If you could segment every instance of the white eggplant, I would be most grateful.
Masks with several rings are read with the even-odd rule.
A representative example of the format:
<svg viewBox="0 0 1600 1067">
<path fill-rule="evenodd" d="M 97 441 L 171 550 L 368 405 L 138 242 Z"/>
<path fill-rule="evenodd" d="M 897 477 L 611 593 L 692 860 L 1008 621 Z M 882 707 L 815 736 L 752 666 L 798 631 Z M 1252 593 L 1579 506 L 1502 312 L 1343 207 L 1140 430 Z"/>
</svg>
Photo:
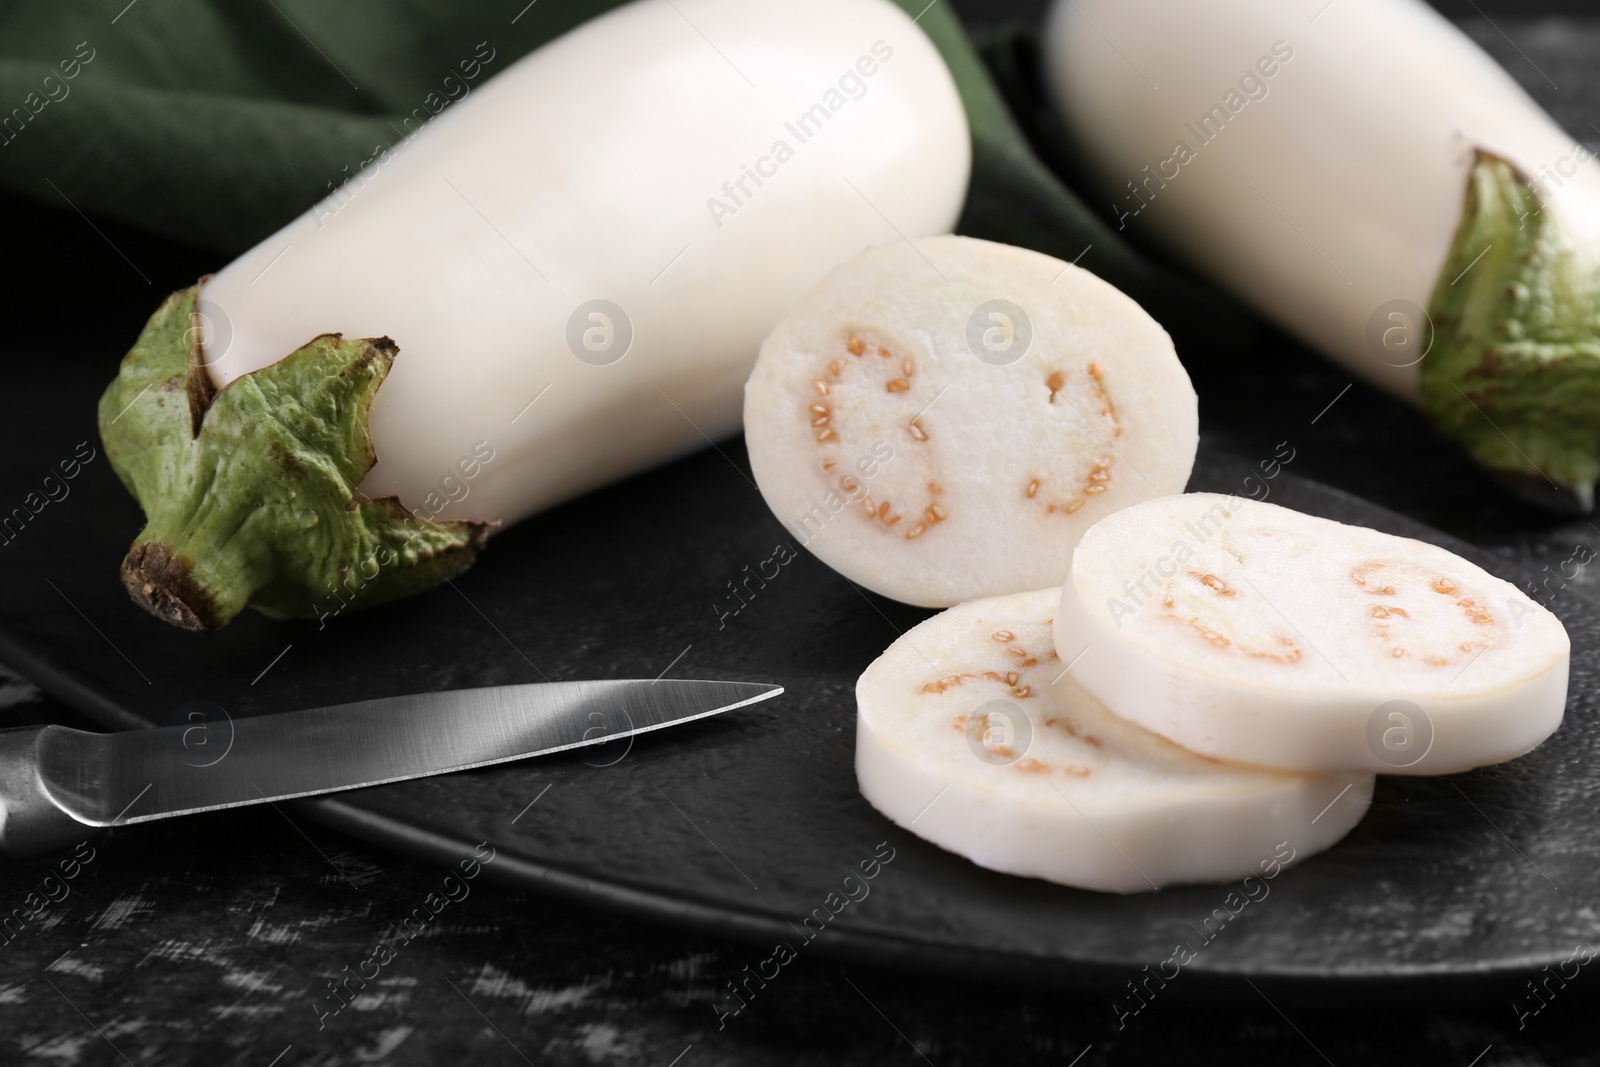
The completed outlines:
<svg viewBox="0 0 1600 1067">
<path fill-rule="evenodd" d="M 1060 594 L 1052 588 L 960 604 L 908 631 L 868 668 L 857 683 L 857 775 L 864 797 L 895 823 L 984 867 L 1100 891 L 1130 893 L 1176 883 L 1227 881 L 1259 873 L 1262 861 L 1303 858 L 1332 846 L 1360 821 L 1371 799 L 1372 774 L 1299 775 L 1205 759 L 1112 714 L 1075 684 L 1051 649 L 1051 622 Z"/>
<path fill-rule="evenodd" d="M 1167 334 L 1134 301 L 1090 273 L 1034 251 L 964 237 L 946 236 L 876 247 L 834 270 L 785 317 L 765 342 L 745 394 L 746 439 L 756 480 L 770 508 L 812 552 L 855 582 L 904 602 L 934 607 L 1061 583 L 1080 533 L 1121 506 L 1181 490 L 1189 477 L 1198 442 L 1196 396 Z"/>
<path fill-rule="evenodd" d="M 1589 509 L 1600 460 L 1600 165 L 1468 38 L 1420 0 L 1056 0 L 1044 35 L 1047 76 L 1066 127 L 1112 200 L 1122 228 L 1145 233 L 1182 256 L 1265 315 L 1361 377 L 1420 405 L 1438 428 L 1504 481 L 1552 503 Z"/>
<path fill-rule="evenodd" d="M 1213 494 L 1190 494 L 1149 501 L 1118 513 L 1089 530 L 1078 546 L 1054 622 L 1055 647 L 1074 661 L 1073 678 L 1114 712 L 1202 755 L 1303 772 L 1362 770 L 1410 774 L 1451 773 L 1516 757 L 1538 745 L 1561 725 L 1566 701 L 1571 643 L 1559 620 L 1512 585 L 1438 546 L 1295 512 L 1276 505 Z"/>
<path fill-rule="evenodd" d="M 934 46 L 905 13 L 885 0 L 638 0 L 581 26 L 511 66 L 309 211 L 202 284 L 190 332 L 191 289 L 155 317 L 101 406 L 108 451 L 150 518 L 123 571 L 135 599 L 170 621 L 200 630 L 222 624 L 248 601 L 274 614 L 320 613 L 354 595 L 366 603 L 407 592 L 465 567 L 490 524 L 504 524 L 738 430 L 742 385 L 764 334 L 830 267 L 887 238 L 948 232 L 961 209 L 970 167 L 969 131 L 954 82 Z"/>
</svg>

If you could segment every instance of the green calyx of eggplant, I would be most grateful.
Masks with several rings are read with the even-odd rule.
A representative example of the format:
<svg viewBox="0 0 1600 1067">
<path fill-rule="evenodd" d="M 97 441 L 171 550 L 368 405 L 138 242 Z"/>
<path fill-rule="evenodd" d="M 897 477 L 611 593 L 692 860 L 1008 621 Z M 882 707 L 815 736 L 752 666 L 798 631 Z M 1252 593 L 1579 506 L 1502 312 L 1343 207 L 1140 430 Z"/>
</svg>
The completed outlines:
<svg viewBox="0 0 1600 1067">
<path fill-rule="evenodd" d="M 1482 466 L 1522 495 L 1562 510 L 1590 512 L 1600 471 L 1600 247 L 1576 234 L 1558 206 L 1548 205 L 1536 184 L 1505 159 L 1480 151 L 1469 178 L 1462 219 L 1427 309 L 1434 328 L 1432 347 L 1422 361 L 1420 383 L 1423 408 L 1440 432 L 1463 446 Z"/>
<path fill-rule="evenodd" d="M 160 618 L 187 631 L 214 631 L 250 605 L 273 617 L 315 617 L 405 596 L 446 580 L 469 568 L 487 536 L 485 523 L 421 520 L 392 498 L 364 499 L 356 488 L 377 459 L 368 425 L 371 404 L 399 349 L 387 338 L 349 340 L 338 334 L 321 335 L 277 362 L 215 389 L 203 361 L 196 286 L 170 296 L 152 316 L 99 403 L 99 430 L 112 466 L 145 511 L 146 523 L 124 559 L 121 578 L 135 601 Z"/>
</svg>

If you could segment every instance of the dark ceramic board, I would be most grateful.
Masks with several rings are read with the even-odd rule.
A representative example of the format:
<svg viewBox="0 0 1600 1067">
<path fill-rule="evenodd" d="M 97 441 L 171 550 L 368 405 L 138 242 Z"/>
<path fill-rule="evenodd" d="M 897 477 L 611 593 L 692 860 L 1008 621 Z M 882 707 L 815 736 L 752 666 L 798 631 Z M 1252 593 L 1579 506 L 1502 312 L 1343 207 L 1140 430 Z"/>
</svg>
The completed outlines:
<svg viewBox="0 0 1600 1067">
<path fill-rule="evenodd" d="M 775 701 L 639 739 L 630 750 L 593 751 L 344 794 L 285 808 L 402 850 L 451 860 L 487 840 L 499 851 L 491 872 L 547 892 L 553 908 L 563 896 L 751 940 L 754 965 L 780 940 L 800 950 L 961 976 L 1049 983 L 1112 995 L 1133 972 L 1167 958 L 1225 898 L 1221 885 L 1123 897 L 1092 894 L 981 870 L 888 824 L 858 796 L 853 778 L 853 680 L 887 644 L 928 614 L 866 594 L 801 551 L 736 613 L 728 590 L 792 540 L 759 500 L 741 446 L 733 441 L 568 504 L 496 537 L 476 567 L 454 584 L 402 603 L 316 622 L 283 623 L 249 613 L 216 635 L 184 635 L 142 614 L 121 590 L 116 569 L 140 516 L 101 455 L 0 552 L 0 658 L 112 729 L 181 722 L 199 700 L 243 716 L 399 693 L 573 678 L 690 676 L 781 682 L 788 693 Z M 1599 937 L 1590 906 L 1600 893 L 1600 829 L 1593 815 L 1600 765 L 1592 682 L 1600 631 L 1585 601 L 1551 599 L 1573 637 L 1573 695 L 1562 730 L 1537 752 L 1507 765 L 1441 779 L 1381 779 L 1367 819 L 1333 850 L 1285 873 L 1201 952 L 1175 985 L 1200 996 L 1236 992 L 1247 977 L 1265 991 L 1317 997 L 1483 996 Z M 98 446 L 90 415 L 99 384 L 35 369 L 14 376 L 11 399 L 33 428 L 16 435 L 0 483 L 6 505 L 19 502 L 82 440 Z M 1438 541 L 1521 585 L 1531 577 L 1510 564 L 1349 496 L 1282 472 L 1271 499 L 1317 514 Z M 848 907 L 808 944 L 795 927 L 886 841 L 896 854 L 861 902 Z M 1250 463 L 1204 447 L 1192 488 L 1241 492 Z"/>
</svg>

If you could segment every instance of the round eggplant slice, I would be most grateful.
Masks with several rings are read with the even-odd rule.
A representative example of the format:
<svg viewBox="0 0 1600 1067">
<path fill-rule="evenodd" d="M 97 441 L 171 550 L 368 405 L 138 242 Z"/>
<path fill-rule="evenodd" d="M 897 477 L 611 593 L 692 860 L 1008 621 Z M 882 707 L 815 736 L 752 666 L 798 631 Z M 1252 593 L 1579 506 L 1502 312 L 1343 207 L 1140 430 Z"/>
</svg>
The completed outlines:
<svg viewBox="0 0 1600 1067">
<path fill-rule="evenodd" d="M 1191 471 L 1198 441 L 1196 395 L 1165 331 L 1130 298 L 1086 271 L 1033 251 L 969 238 L 944 236 L 877 247 L 836 268 L 793 309 L 767 338 L 746 389 L 744 423 L 751 462 L 760 490 L 777 517 L 818 557 L 856 583 L 905 603 L 938 606 L 1061 583 L 1080 533 L 1121 506 L 1182 490 Z"/>
<path fill-rule="evenodd" d="M 1263 874 L 1332 846 L 1360 820 L 1369 805 L 1374 779 L 1371 774 L 1301 775 L 1235 765 L 1197 755 L 1112 714 L 1075 684 L 1052 649 L 1051 626 L 1060 591 L 1054 588 L 960 604 L 906 632 L 858 680 L 857 771 L 861 792 L 874 807 L 904 828 L 983 867 L 1098 891 L 1130 893 L 1176 883 L 1228 881 Z"/>
<path fill-rule="evenodd" d="M 1100 522 L 1079 542 L 1053 628 L 1060 654 L 1078 658 L 1072 677 L 1115 713 L 1205 755 L 1296 771 L 1368 770 L 1388 773 L 1443 774 L 1511 759 L 1537 746 L 1561 724 L 1566 698 L 1571 643 L 1559 619 L 1512 585 L 1438 546 L 1295 512 L 1277 505 L 1214 494 L 1189 494 L 1144 502 Z"/>
</svg>

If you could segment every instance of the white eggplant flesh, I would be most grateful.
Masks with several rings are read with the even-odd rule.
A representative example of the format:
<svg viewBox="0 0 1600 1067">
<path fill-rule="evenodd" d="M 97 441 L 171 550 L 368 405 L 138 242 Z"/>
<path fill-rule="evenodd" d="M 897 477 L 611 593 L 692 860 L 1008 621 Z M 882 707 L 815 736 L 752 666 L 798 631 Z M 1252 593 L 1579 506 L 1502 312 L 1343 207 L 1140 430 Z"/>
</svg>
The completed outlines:
<svg viewBox="0 0 1600 1067">
<path fill-rule="evenodd" d="M 264 409 L 319 424 L 257 435 L 257 446 L 292 459 L 243 489 L 260 507 L 228 520 L 256 538 L 246 548 L 181 545 L 140 537 L 123 572 L 136 600 L 179 625 L 210 629 L 249 602 L 274 614 L 320 614 L 330 592 L 348 601 L 347 575 L 369 603 L 428 583 L 389 577 L 450 555 L 467 562 L 485 532 L 738 431 L 743 385 L 764 335 L 828 269 L 883 240 L 948 232 L 958 218 L 970 173 L 970 139 L 961 99 L 940 53 L 913 20 L 887 0 L 637 0 L 582 25 L 513 64 L 373 162 L 347 185 L 200 285 L 195 330 L 208 381 L 188 380 L 196 443 L 231 464 L 239 450 L 201 441 L 202 424 L 228 421 L 207 404 L 243 407 L 252 393 Z M 110 450 L 159 531 L 188 529 L 165 502 L 183 472 L 140 470 L 143 443 L 129 440 Z M 372 378 L 355 402 L 308 396 L 285 403 L 261 376 L 296 361 L 295 378 L 320 359 L 333 392 Z M 145 365 L 128 368 L 102 405 L 108 437 L 124 433 L 116 403 L 134 401 L 157 374 Z M 341 419 L 333 444 L 350 454 L 328 459 L 314 438 Z M 338 514 L 388 500 L 391 514 L 370 507 L 354 531 Z M 324 485 L 327 508 L 309 504 L 305 472 Z M 183 390 L 163 387 L 136 401 L 135 413 Z M 156 346 L 159 315 L 135 351 Z M 288 574 L 269 559 L 295 559 Z"/>
<path fill-rule="evenodd" d="M 1593 385 L 1600 373 L 1595 312 L 1600 306 L 1600 166 L 1594 152 L 1564 131 L 1474 42 L 1421 0 L 1210 0 L 1055 0 L 1043 37 L 1046 77 L 1066 128 L 1125 228 L 1164 245 L 1261 313 L 1369 382 L 1422 405 L 1442 432 L 1463 444 L 1485 467 L 1540 491 L 1557 486 L 1579 508 L 1590 507 L 1600 445 L 1595 412 L 1569 389 L 1544 387 L 1564 375 Z"/>
<path fill-rule="evenodd" d="M 857 684 L 857 775 L 862 794 L 879 812 L 910 831 L 985 868 L 1098 891 L 1133 894 L 1177 883 L 1223 882 L 1261 873 L 1261 863 L 1302 859 L 1333 846 L 1357 824 L 1368 809 L 1374 782 L 1372 774 L 1303 775 L 1229 764 L 1199 756 L 1112 714 L 1074 683 L 1052 651 L 1051 623 L 1060 595 L 1052 588 L 962 603 L 908 631 L 866 670 Z"/>
<path fill-rule="evenodd" d="M 1065 578 L 1075 540 L 1094 522 L 1124 505 L 1182 490 L 1190 474 L 1198 442 L 1196 395 L 1166 333 L 1130 298 L 1086 271 L 1036 252 L 966 237 L 946 236 L 882 245 L 831 271 L 767 337 L 745 392 L 745 438 L 759 489 L 774 512 L 814 554 L 856 583 L 903 602 L 933 607 L 1058 584 Z"/>
<path fill-rule="evenodd" d="M 1571 643 L 1561 621 L 1514 586 L 1436 545 L 1307 515 L 1272 504 L 1213 494 L 1189 494 L 1153 500 L 1118 513 L 1089 530 L 1078 546 L 1054 622 L 1056 648 L 1073 660 L 1072 677 L 1115 713 L 1203 755 L 1301 772 L 1360 770 L 1405 774 L 1445 774 L 1514 758 L 1538 746 L 1560 726 L 1566 701 Z"/>
</svg>

